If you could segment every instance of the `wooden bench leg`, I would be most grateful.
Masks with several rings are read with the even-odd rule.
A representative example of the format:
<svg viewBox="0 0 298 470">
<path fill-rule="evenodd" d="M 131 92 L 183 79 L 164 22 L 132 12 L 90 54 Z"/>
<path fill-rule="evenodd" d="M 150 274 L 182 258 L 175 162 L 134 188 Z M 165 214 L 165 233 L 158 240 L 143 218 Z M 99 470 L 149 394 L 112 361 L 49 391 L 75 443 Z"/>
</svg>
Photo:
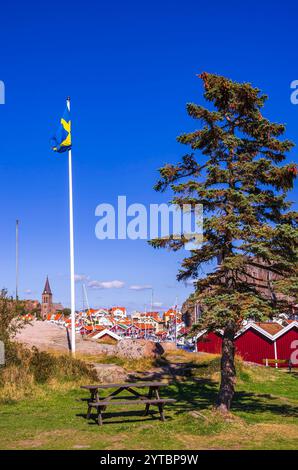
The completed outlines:
<svg viewBox="0 0 298 470">
<path fill-rule="evenodd" d="M 162 421 L 164 422 L 165 421 L 165 417 L 163 408 L 164 408 L 163 404 L 159 404 L 158 407 L 160 415 L 161 422 Z"/>
<path fill-rule="evenodd" d="M 102 408 L 100 407 L 99 406 L 98 411 L 97 422 L 99 426 L 102 426 L 103 424 L 102 412 Z"/>
<path fill-rule="evenodd" d="M 88 406 L 87 415 L 87 419 L 90 419 L 92 408 L 89 404 Z"/>
<path fill-rule="evenodd" d="M 97 392 L 96 390 L 92 390 L 91 393 L 91 397 L 90 401 L 92 402 L 97 400 Z M 91 407 L 88 403 L 87 418 L 88 419 L 90 419 L 91 416 L 92 406 Z"/>
<path fill-rule="evenodd" d="M 145 409 L 145 411 L 144 416 L 148 416 L 150 407 L 150 404 L 146 404 Z M 153 389 L 154 388 L 150 387 L 148 395 L 148 399 L 151 399 L 153 395 Z"/>
</svg>

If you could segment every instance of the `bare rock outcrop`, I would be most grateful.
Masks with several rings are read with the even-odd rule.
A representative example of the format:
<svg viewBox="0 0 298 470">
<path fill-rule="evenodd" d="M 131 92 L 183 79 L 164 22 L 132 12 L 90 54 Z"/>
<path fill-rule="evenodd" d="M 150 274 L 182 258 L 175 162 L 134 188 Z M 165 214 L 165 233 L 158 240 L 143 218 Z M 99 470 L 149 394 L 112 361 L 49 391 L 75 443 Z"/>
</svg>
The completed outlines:
<svg viewBox="0 0 298 470">
<path fill-rule="evenodd" d="M 88 339 L 82 339 L 77 333 L 76 338 L 76 349 L 78 353 L 94 355 L 101 355 L 116 356 L 124 359 L 128 359 L 155 358 L 164 353 L 164 349 L 160 344 L 148 340 L 136 339 L 122 339 L 116 345 L 104 344 Z M 34 321 L 26 326 L 16 335 L 16 340 L 30 347 L 34 346 L 41 350 L 52 350 L 66 352 L 69 350 L 69 340 L 66 329 L 50 323 L 41 321 Z"/>
<path fill-rule="evenodd" d="M 39 321 L 35 320 L 31 323 L 26 325 L 16 336 L 16 341 L 24 344 L 30 348 L 34 346 L 38 348 L 39 350 L 68 352 L 70 347 L 70 339 L 66 329 L 46 321 Z M 76 351 L 82 354 L 99 355 L 97 354 L 115 355 L 115 348 L 113 345 L 99 344 L 94 341 L 86 340 L 82 339 L 77 333 L 76 338 Z"/>
<path fill-rule="evenodd" d="M 161 342 L 161 346 L 165 352 L 172 351 L 173 351 L 177 350 L 177 346 L 176 346 L 175 342 L 171 341 L 163 341 L 165 342 Z"/>
<path fill-rule="evenodd" d="M 155 342 L 146 340 L 138 339 L 126 339 L 119 341 L 115 348 L 115 355 L 118 357 L 128 359 L 155 358 L 160 357 L 164 352 L 164 350 L 160 344 Z"/>
<path fill-rule="evenodd" d="M 126 381 L 127 379 L 127 374 L 123 368 L 117 365 L 113 364 L 92 363 L 92 365 L 95 370 L 96 371 L 99 383 L 121 383 Z"/>
</svg>

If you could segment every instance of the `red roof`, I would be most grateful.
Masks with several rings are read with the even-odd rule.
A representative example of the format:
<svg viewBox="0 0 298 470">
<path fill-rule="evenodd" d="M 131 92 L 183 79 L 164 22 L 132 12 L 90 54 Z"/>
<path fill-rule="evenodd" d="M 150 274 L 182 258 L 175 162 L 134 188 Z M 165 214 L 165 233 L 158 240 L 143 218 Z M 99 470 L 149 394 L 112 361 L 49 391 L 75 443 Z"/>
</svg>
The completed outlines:
<svg viewBox="0 0 298 470">
<path fill-rule="evenodd" d="M 100 325 L 95 325 L 95 330 L 100 331 L 105 329 L 107 327 Z"/>
<path fill-rule="evenodd" d="M 87 312 L 87 315 L 91 315 L 95 313 L 96 312 L 98 311 L 94 309 L 89 308 L 91 309 L 87 310 L 86 314 Z"/>
<path fill-rule="evenodd" d="M 113 315 L 114 310 L 115 311 L 116 310 L 120 310 L 124 313 L 126 312 L 126 308 L 125 307 L 121 307 L 117 306 L 118 307 L 112 307 L 110 310 Z"/>
<path fill-rule="evenodd" d="M 150 317 L 156 319 L 154 320 L 160 321 L 159 312 L 154 312 L 155 311 L 151 312 L 146 312 L 145 315 L 146 317 Z"/>
<path fill-rule="evenodd" d="M 92 331 L 92 332 L 88 334 L 88 338 L 92 338 L 94 336 L 98 334 L 98 331 Z"/>
<path fill-rule="evenodd" d="M 93 331 L 94 327 L 93 326 L 85 325 L 84 328 L 88 331 Z"/>
<path fill-rule="evenodd" d="M 269 334 L 274 335 L 284 328 L 283 327 L 283 326 L 276 322 L 259 322 L 255 324 L 257 325 Z"/>
<path fill-rule="evenodd" d="M 141 329 L 144 330 L 154 330 L 154 326 L 153 326 L 150 324 L 141 323 L 137 323 L 133 325 L 136 326 Z"/>
<path fill-rule="evenodd" d="M 182 327 L 178 332 L 178 334 L 187 334 L 190 330 L 190 328 L 184 327 Z"/>
</svg>

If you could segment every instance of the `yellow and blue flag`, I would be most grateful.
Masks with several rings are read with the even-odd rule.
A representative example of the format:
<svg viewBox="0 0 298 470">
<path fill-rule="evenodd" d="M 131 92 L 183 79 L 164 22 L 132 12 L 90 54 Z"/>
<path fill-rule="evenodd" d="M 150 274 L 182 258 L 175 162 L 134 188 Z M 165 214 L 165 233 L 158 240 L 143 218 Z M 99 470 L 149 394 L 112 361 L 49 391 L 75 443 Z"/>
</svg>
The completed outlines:
<svg viewBox="0 0 298 470">
<path fill-rule="evenodd" d="M 55 135 L 51 140 L 51 146 L 52 150 L 61 153 L 71 149 L 71 122 L 70 113 L 68 107 L 66 107 L 63 116 L 60 121 L 60 125 Z"/>
</svg>

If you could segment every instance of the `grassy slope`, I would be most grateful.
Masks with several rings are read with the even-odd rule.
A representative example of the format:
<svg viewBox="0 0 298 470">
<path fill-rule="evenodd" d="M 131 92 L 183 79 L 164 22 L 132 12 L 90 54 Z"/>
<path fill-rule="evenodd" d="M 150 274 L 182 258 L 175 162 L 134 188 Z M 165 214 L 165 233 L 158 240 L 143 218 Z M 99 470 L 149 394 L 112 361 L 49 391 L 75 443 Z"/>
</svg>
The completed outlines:
<svg viewBox="0 0 298 470">
<path fill-rule="evenodd" d="M 113 415 L 107 414 L 106 424 L 100 428 L 91 421 L 87 422 L 82 416 L 86 411 L 86 405 L 74 400 L 85 395 L 77 385 L 54 386 L 44 385 L 34 399 L 1 404 L 0 411 L 0 449 L 74 449 L 78 448 L 95 449 L 262 449 L 296 449 L 298 445 L 298 373 L 289 374 L 283 371 L 249 366 L 238 363 L 238 384 L 231 417 L 225 420 L 212 410 L 218 387 L 218 359 L 182 355 L 178 356 L 168 356 L 169 363 L 176 364 L 174 384 L 162 392 L 166 396 L 176 398 L 178 402 L 172 407 L 168 406 L 166 411 L 167 421 L 163 424 L 157 419 L 141 417 L 141 408 L 135 406 L 122 410 L 118 416 L 116 408 L 111 408 Z M 191 360 L 191 371 L 185 372 L 181 363 Z"/>
</svg>

